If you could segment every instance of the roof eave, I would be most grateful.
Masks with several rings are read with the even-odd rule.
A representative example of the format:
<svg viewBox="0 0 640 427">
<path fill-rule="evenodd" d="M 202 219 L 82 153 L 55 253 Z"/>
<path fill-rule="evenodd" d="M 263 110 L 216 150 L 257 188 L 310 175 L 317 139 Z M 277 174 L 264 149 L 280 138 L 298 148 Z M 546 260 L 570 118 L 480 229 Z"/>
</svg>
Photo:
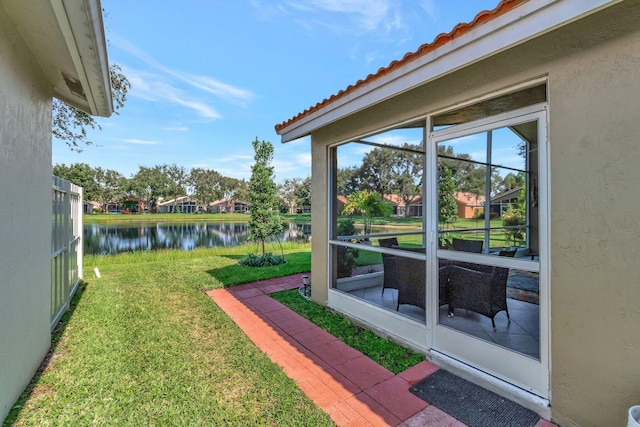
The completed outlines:
<svg viewBox="0 0 640 427">
<path fill-rule="evenodd" d="M 108 117 L 113 113 L 113 106 L 108 58 L 101 9 L 100 0 L 50 0 L 56 18 L 86 97 L 86 99 L 75 97 L 66 91 L 54 89 L 56 97 L 90 114 L 99 116 Z M 86 31 L 87 27 L 91 36 L 87 37 Z"/>
<path fill-rule="evenodd" d="M 624 0 L 530 0 L 450 41 L 430 52 L 393 70 L 374 79 L 369 83 L 358 88 L 289 124 L 277 129 L 283 143 L 307 136 L 319 128 L 423 84 L 440 78 L 460 69 L 547 33 L 557 28 L 613 5 Z"/>
</svg>

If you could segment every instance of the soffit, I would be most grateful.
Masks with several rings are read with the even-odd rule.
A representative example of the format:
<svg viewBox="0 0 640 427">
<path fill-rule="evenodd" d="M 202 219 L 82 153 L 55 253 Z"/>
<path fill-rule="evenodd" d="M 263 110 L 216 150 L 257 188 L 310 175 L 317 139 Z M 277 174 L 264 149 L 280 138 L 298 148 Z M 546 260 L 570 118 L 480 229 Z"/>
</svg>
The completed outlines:
<svg viewBox="0 0 640 427">
<path fill-rule="evenodd" d="M 108 116 L 113 112 L 109 71 L 100 0 L 2 0 L 1 5 L 13 23 L 52 86 L 55 97 L 92 115 Z"/>
</svg>

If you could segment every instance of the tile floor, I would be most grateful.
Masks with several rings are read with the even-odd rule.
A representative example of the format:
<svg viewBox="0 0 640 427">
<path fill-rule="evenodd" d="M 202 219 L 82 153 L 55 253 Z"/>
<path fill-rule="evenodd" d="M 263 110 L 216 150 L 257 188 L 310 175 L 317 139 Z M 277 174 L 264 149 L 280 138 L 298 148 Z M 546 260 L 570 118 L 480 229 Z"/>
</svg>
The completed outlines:
<svg viewBox="0 0 640 427">
<path fill-rule="evenodd" d="M 281 290 L 297 288 L 302 280 L 300 274 L 291 276 L 209 291 L 207 295 L 226 312 L 257 346 L 282 368 L 287 375 L 296 381 L 303 392 L 329 415 L 338 426 L 432 426 L 465 427 L 461 422 L 413 395 L 408 391 L 409 387 L 437 370 L 437 366 L 425 361 L 397 375 L 392 373 L 271 298 L 267 294 Z M 536 427 L 554 426 L 550 422 L 541 419 Z"/>
<path fill-rule="evenodd" d="M 510 298 L 508 298 L 507 303 L 511 320 L 509 323 L 505 312 L 498 313 L 495 318 L 496 328 L 495 331 L 489 318 L 467 310 L 456 309 L 454 317 L 447 316 L 447 305 L 440 307 L 439 320 L 441 324 L 490 342 L 494 343 L 532 357 L 538 359 L 540 355 L 539 336 L 539 305 Z M 381 286 L 374 286 L 351 291 L 348 293 L 354 296 L 390 310 L 396 311 L 397 297 L 397 289 L 386 289 L 383 295 Z M 425 310 L 416 306 L 402 304 L 397 311 L 421 323 L 425 323 Z"/>
</svg>

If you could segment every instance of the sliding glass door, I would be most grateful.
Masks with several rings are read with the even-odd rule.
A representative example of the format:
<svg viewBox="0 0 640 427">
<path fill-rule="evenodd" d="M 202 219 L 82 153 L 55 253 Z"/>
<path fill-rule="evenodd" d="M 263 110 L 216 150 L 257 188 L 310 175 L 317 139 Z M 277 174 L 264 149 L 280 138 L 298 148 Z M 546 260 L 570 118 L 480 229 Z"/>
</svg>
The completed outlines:
<svg viewBox="0 0 640 427">
<path fill-rule="evenodd" d="M 434 130 L 430 135 L 428 161 L 432 172 L 427 199 L 430 203 L 427 229 L 433 230 L 433 250 L 428 258 L 431 289 L 431 309 L 432 351 L 460 361 L 543 397 L 549 396 L 548 326 L 549 322 L 547 233 L 546 110 L 538 105 L 471 122 Z"/>
</svg>

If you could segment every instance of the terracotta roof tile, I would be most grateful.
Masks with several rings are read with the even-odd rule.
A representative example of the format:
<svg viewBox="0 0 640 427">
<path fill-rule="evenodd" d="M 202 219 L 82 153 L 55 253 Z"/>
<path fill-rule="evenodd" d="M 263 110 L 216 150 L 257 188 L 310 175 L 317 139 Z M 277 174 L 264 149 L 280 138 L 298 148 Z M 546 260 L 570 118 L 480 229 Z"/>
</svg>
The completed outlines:
<svg viewBox="0 0 640 427">
<path fill-rule="evenodd" d="M 401 60 L 394 60 L 386 67 L 382 67 L 374 74 L 370 74 L 364 79 L 358 80 L 354 85 L 350 85 L 346 88 L 318 103 L 286 121 L 274 126 L 277 133 L 310 114 L 319 110 L 359 88 L 389 73 L 394 70 L 431 52 L 453 40 L 509 11 L 528 0 L 501 0 L 499 4 L 492 10 L 486 10 L 479 12 L 471 22 L 467 23 L 459 23 L 448 33 L 441 33 L 430 43 L 426 43 L 420 46 L 416 51 L 405 54 Z"/>
</svg>

